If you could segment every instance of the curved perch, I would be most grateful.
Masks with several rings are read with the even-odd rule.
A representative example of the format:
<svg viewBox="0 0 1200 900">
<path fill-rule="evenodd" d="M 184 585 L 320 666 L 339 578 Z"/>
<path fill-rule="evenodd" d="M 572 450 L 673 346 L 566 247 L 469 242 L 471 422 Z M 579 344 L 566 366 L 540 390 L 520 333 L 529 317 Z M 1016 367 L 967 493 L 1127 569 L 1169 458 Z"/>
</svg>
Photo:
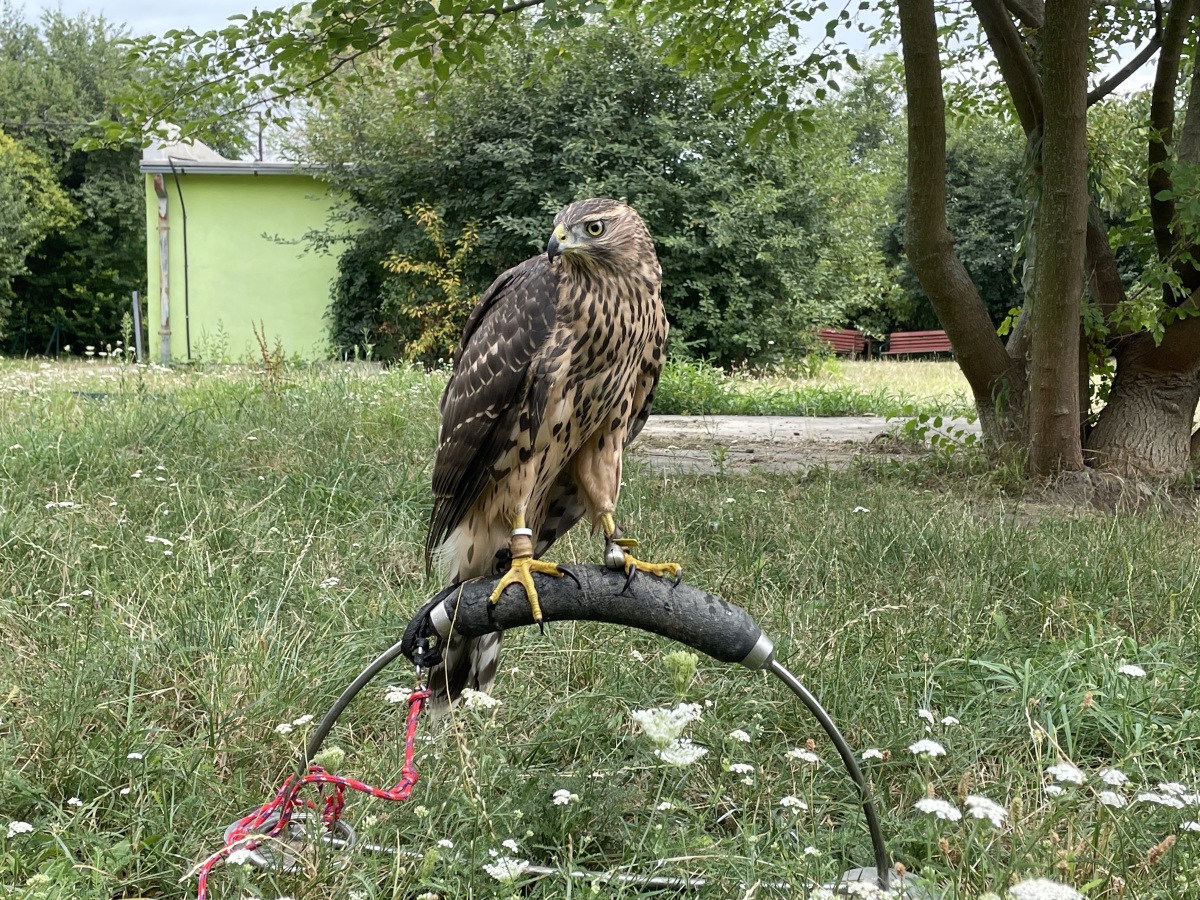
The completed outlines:
<svg viewBox="0 0 1200 900">
<path fill-rule="evenodd" d="M 723 662 L 743 664 L 752 669 L 768 668 L 774 656 L 773 644 L 749 613 L 721 598 L 684 583 L 640 574 L 628 583 L 624 573 L 597 566 L 583 566 L 567 569 L 568 576 L 561 579 L 535 575 L 545 622 L 568 620 L 597 621 L 641 629 L 678 641 Z M 443 589 L 419 610 L 404 632 L 404 654 L 415 663 L 418 639 L 446 639 L 452 629 L 465 638 L 534 624 L 528 602 L 518 590 L 505 594 L 495 605 L 488 601 L 496 582 L 495 578 L 479 578 Z M 439 662 L 436 647 L 426 653 L 420 663 L 427 666 Z"/>
</svg>

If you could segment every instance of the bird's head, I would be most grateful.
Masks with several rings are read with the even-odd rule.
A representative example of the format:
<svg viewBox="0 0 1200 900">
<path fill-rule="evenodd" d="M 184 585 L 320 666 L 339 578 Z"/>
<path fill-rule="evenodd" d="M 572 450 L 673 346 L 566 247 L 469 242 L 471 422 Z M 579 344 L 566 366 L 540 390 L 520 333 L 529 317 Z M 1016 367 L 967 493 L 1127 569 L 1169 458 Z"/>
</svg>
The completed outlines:
<svg viewBox="0 0 1200 900">
<path fill-rule="evenodd" d="M 555 217 L 554 228 L 546 247 L 547 257 L 552 264 L 559 257 L 573 265 L 620 267 L 623 263 L 636 264 L 647 258 L 647 248 L 650 258 L 654 258 L 652 242 L 646 225 L 636 211 L 621 201 L 601 198 L 593 198 L 575 202 L 562 209 Z"/>
</svg>

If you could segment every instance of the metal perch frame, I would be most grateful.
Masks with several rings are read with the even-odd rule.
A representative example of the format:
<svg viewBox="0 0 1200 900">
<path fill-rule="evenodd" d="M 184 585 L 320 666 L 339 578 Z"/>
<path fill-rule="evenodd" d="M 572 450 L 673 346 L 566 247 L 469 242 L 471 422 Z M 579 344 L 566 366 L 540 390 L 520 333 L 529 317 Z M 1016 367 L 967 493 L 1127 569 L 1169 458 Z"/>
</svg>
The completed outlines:
<svg viewBox="0 0 1200 900">
<path fill-rule="evenodd" d="M 641 629 L 678 641 L 721 662 L 740 664 L 752 670 L 767 670 L 781 680 L 814 715 L 831 740 L 857 788 L 873 848 L 875 867 L 848 872 L 842 880 L 873 880 L 887 890 L 892 876 L 888 852 L 870 789 L 850 747 L 826 711 L 804 685 L 775 658 L 774 645 L 751 616 L 741 608 L 693 586 L 642 575 L 628 582 L 623 573 L 596 566 L 572 568 L 565 578 L 536 577 L 544 622 L 575 620 L 602 622 Z M 353 696 L 401 654 L 424 669 L 440 661 L 440 648 L 453 629 L 466 638 L 534 624 L 528 602 L 519 592 L 509 592 L 496 604 L 488 602 L 496 579 L 481 578 L 443 589 L 420 609 L 407 626 L 403 639 L 383 653 L 349 685 L 312 733 L 298 771 L 304 772 Z M 649 886 L 699 887 L 699 879 L 623 876 Z"/>
</svg>

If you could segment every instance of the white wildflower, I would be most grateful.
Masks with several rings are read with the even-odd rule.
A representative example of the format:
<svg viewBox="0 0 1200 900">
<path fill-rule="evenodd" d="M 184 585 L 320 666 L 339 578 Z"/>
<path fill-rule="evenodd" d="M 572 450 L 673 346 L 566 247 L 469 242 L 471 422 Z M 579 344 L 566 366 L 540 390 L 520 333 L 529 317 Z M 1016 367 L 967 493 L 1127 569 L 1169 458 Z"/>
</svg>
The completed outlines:
<svg viewBox="0 0 1200 900">
<path fill-rule="evenodd" d="M 1194 821 L 1185 821 L 1179 826 L 1181 831 L 1200 832 L 1200 822 Z"/>
<path fill-rule="evenodd" d="M 152 535 L 146 535 L 144 539 L 146 543 L 158 543 L 164 546 L 169 547 L 173 546 L 173 542 L 165 538 Z"/>
<path fill-rule="evenodd" d="M 1059 783 L 1083 784 L 1086 780 L 1086 775 L 1079 769 L 1073 765 L 1067 762 L 1061 762 L 1046 768 L 1046 773 L 1052 778 Z"/>
<path fill-rule="evenodd" d="M 1134 664 L 1126 664 L 1118 667 L 1117 672 L 1132 678 L 1144 678 L 1147 674 L 1143 668 Z"/>
<path fill-rule="evenodd" d="M 735 774 L 744 775 L 752 773 L 756 770 L 753 765 L 746 763 L 733 763 L 729 765 L 729 771 Z"/>
<path fill-rule="evenodd" d="M 855 506 L 852 513 L 869 513 L 872 511 L 868 508 L 860 505 L 861 506 Z"/>
<path fill-rule="evenodd" d="M 143 474 L 140 469 L 132 473 L 130 477 L 136 479 L 141 478 Z"/>
<path fill-rule="evenodd" d="M 729 738 L 736 741 L 744 743 L 751 743 L 751 736 L 746 731 L 739 729 L 735 729 L 728 734 Z"/>
<path fill-rule="evenodd" d="M 1117 787 L 1124 785 L 1128 782 L 1128 778 L 1124 773 L 1117 769 L 1113 768 L 1106 768 L 1101 770 L 1097 773 L 1097 777 L 1106 784 L 1110 786 Z"/>
<path fill-rule="evenodd" d="M 920 811 L 948 821 L 959 821 L 963 815 L 954 804 L 942 799 L 926 797 L 920 800 L 915 804 L 915 808 Z"/>
<path fill-rule="evenodd" d="M 566 789 L 560 789 L 555 791 L 552 797 L 552 801 L 554 805 L 564 806 L 579 800 L 578 795 Z"/>
<path fill-rule="evenodd" d="M 446 838 L 442 838 L 437 841 L 437 846 L 444 849 L 452 849 L 454 845 L 452 840 Z"/>
<path fill-rule="evenodd" d="M 955 726 L 961 724 L 959 719 L 953 716 L 946 716 L 941 719 L 941 724 L 945 726 Z"/>
<path fill-rule="evenodd" d="M 1001 828 L 1007 815 L 1007 810 L 1001 805 L 984 796 L 976 795 L 968 795 L 965 799 L 966 813 L 975 818 L 989 820 L 994 827 Z"/>
<path fill-rule="evenodd" d="M 917 716 L 931 724 L 935 722 L 935 717 L 931 711 L 927 709 L 919 709 L 917 712 Z"/>
<path fill-rule="evenodd" d="M 1127 801 L 1125 797 L 1113 791 L 1106 791 L 1099 792 L 1098 799 L 1101 804 L 1118 809 L 1123 808 L 1127 806 Z"/>
<path fill-rule="evenodd" d="M 52 501 L 45 504 L 45 509 L 62 508 L 74 508 L 78 507 L 78 504 L 72 501 Z"/>
<path fill-rule="evenodd" d="M 1188 790 L 1187 786 L 1177 782 L 1170 782 L 1164 783 L 1160 782 L 1157 787 L 1159 792 L 1182 798 L 1187 794 Z"/>
<path fill-rule="evenodd" d="M 282 735 L 287 735 L 293 731 L 293 725 L 289 723 L 281 723 L 274 728 L 275 733 Z"/>
<path fill-rule="evenodd" d="M 226 864 L 231 865 L 245 865 L 250 862 L 251 852 L 249 849 L 241 848 L 228 854 L 225 859 Z"/>
<path fill-rule="evenodd" d="M 128 786 L 120 789 L 119 794 L 122 796 L 126 796 L 130 794 L 132 789 Z"/>
<path fill-rule="evenodd" d="M 127 760 L 141 760 L 144 758 L 143 753 L 135 751 L 127 754 Z"/>
<path fill-rule="evenodd" d="M 394 685 L 388 687 L 385 692 L 384 697 L 385 702 L 392 703 L 400 703 L 407 702 L 410 697 L 412 692 L 410 689 Z"/>
<path fill-rule="evenodd" d="M 660 707 L 636 710 L 631 713 L 632 720 L 652 742 L 660 748 L 666 748 L 678 739 L 687 725 L 701 718 L 701 710 L 699 705 L 694 703 L 681 703 L 672 709 Z"/>
<path fill-rule="evenodd" d="M 812 846 L 807 846 L 803 851 L 805 855 L 810 856 L 819 856 L 821 852 L 820 850 Z"/>
<path fill-rule="evenodd" d="M 1044 793 L 1049 796 L 1058 796 L 1064 794 L 1065 790 L 1060 786 L 1053 784 L 1048 784 L 1043 786 Z"/>
<path fill-rule="evenodd" d="M 442 900 L 441 895 L 433 891 L 430 891 L 417 895 L 416 900 Z"/>
<path fill-rule="evenodd" d="M 931 758 L 935 758 L 946 754 L 945 748 L 938 742 L 928 739 L 924 739 L 916 742 L 908 747 L 909 751 L 915 755 L 924 755 Z"/>
<path fill-rule="evenodd" d="M 1007 896 L 1010 900 L 1084 900 L 1084 895 L 1072 887 L 1044 878 L 1039 878 L 1021 882 L 1009 888 Z"/>
<path fill-rule="evenodd" d="M 501 701 L 487 693 L 468 688 L 464 688 L 461 694 L 463 701 L 465 707 L 469 709 L 489 709 L 501 705 Z"/>
<path fill-rule="evenodd" d="M 82 800 L 77 797 L 70 797 L 66 802 L 67 806 L 77 807 L 81 807 L 84 805 Z"/>
<path fill-rule="evenodd" d="M 502 841 L 501 846 L 513 853 L 521 852 L 519 846 L 515 840 L 511 838 Z"/>
<path fill-rule="evenodd" d="M 315 717 L 311 714 L 305 714 L 292 721 L 294 722 L 290 723 L 297 728 L 308 724 L 312 722 Z"/>
<path fill-rule="evenodd" d="M 806 810 L 809 808 L 806 802 L 792 795 L 787 795 L 779 799 L 779 805 L 786 809 L 790 809 L 797 813 L 802 810 Z"/>
<path fill-rule="evenodd" d="M 20 834 L 24 834 L 33 832 L 34 828 L 30 823 L 18 820 L 9 822 L 7 829 L 7 838 L 11 839 Z"/>
<path fill-rule="evenodd" d="M 806 763 L 814 765 L 818 764 L 821 760 L 819 755 L 812 751 L 805 748 L 795 748 L 787 752 L 788 757 L 800 760 Z"/>
<path fill-rule="evenodd" d="M 662 801 L 657 805 L 656 810 L 661 812 L 664 811 L 668 811 L 674 809 L 674 804 L 668 801 Z"/>
<path fill-rule="evenodd" d="M 334 577 L 328 577 L 320 582 L 319 587 L 324 588 L 331 588 L 336 586 L 340 583 L 338 578 Z"/>
<path fill-rule="evenodd" d="M 884 760 L 884 754 L 882 750 L 877 748 L 867 748 L 861 755 L 861 759 L 864 761 L 872 759 Z"/>
<path fill-rule="evenodd" d="M 529 861 L 517 859 L 510 857 L 500 857 L 493 863 L 483 865 L 484 871 L 493 878 L 502 883 L 514 883 L 529 867 Z"/>
<path fill-rule="evenodd" d="M 1136 795 L 1135 800 L 1139 802 L 1146 802 L 1171 808 L 1178 809 L 1182 809 L 1187 805 L 1180 799 L 1172 795 L 1152 792 L 1141 792 Z"/>
<path fill-rule="evenodd" d="M 664 763 L 682 767 L 693 764 L 708 753 L 707 749 L 701 746 L 693 744 L 690 739 L 675 739 L 668 746 L 654 750 L 656 754 Z"/>
</svg>

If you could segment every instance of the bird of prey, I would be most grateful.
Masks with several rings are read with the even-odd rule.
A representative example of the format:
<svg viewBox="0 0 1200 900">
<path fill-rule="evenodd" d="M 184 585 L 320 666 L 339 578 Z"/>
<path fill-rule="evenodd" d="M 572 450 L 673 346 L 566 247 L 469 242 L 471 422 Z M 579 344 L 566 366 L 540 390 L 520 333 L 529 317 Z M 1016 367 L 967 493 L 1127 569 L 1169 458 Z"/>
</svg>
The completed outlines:
<svg viewBox="0 0 1200 900">
<path fill-rule="evenodd" d="M 481 297 L 465 325 L 452 373 L 440 403 L 441 420 L 433 477 L 434 504 L 426 544 L 426 568 L 436 559 L 444 566 L 448 585 L 493 573 L 509 564 L 490 599 L 495 603 L 510 584 L 523 588 L 538 624 L 543 619 L 531 573 L 562 577 L 562 569 L 541 557 L 556 540 L 584 516 L 605 535 L 604 563 L 627 572 L 680 576 L 677 563 L 648 563 L 634 557 L 614 518 L 621 483 L 622 452 L 647 421 L 663 363 L 668 325 L 660 294 L 661 270 L 648 229 L 633 208 L 616 200 L 594 198 L 572 203 L 557 213 L 545 252 L 504 272 Z M 488 691 L 496 673 L 501 635 L 497 633 L 471 640 L 452 639 L 429 679 L 435 708 L 446 708 L 466 687 Z"/>
</svg>

